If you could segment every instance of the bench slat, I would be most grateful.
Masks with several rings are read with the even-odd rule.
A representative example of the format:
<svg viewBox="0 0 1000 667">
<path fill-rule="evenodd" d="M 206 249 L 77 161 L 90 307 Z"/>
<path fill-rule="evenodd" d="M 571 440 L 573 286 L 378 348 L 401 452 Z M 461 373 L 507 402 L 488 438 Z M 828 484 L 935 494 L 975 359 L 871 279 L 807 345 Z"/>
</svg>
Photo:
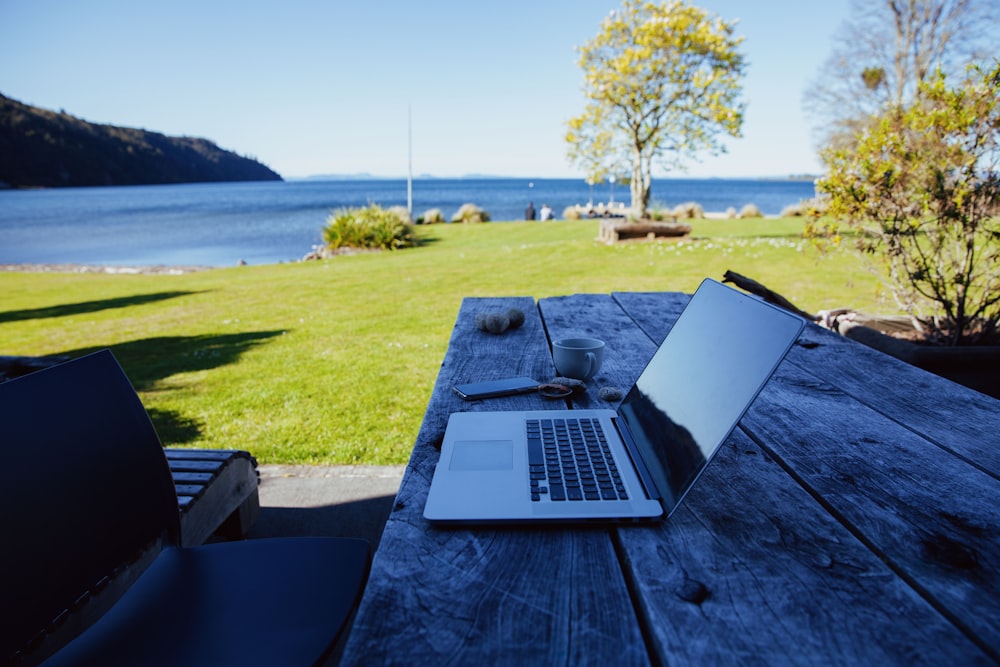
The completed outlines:
<svg viewBox="0 0 1000 667">
<path fill-rule="evenodd" d="M 177 483 L 187 484 L 194 483 L 208 484 L 213 478 L 213 473 L 193 472 L 179 472 L 172 475 L 176 486 Z"/>
<path fill-rule="evenodd" d="M 199 546 L 213 534 L 244 539 L 259 510 L 259 478 L 256 459 L 247 452 L 240 450 L 209 450 L 165 448 L 164 452 L 168 462 L 174 482 L 181 514 L 182 536 L 184 546 Z"/>
<path fill-rule="evenodd" d="M 167 459 L 171 461 L 176 460 L 212 460 L 225 461 L 235 458 L 245 458 L 250 459 L 254 458 L 248 452 L 241 450 L 211 450 L 179 448 L 165 448 L 164 451 Z"/>
<path fill-rule="evenodd" d="M 215 472 L 221 470 L 230 461 L 211 461 L 189 460 L 169 460 L 169 467 L 172 472 Z"/>
</svg>

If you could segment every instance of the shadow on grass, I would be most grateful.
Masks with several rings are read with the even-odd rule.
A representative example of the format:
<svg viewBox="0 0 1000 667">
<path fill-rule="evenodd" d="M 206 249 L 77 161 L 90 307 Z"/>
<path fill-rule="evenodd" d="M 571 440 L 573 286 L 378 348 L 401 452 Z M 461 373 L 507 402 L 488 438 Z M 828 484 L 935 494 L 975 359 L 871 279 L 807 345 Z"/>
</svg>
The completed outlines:
<svg viewBox="0 0 1000 667">
<path fill-rule="evenodd" d="M 415 247 L 419 248 L 431 246 L 441 242 L 441 237 L 433 235 L 429 235 L 427 236 L 422 236 L 419 238 Z"/>
<path fill-rule="evenodd" d="M 157 382 L 167 377 L 180 373 L 213 369 L 236 362 L 242 354 L 274 337 L 282 335 L 285 331 L 277 330 L 214 335 L 178 336 L 164 336 L 147 338 L 113 345 L 102 345 L 68 350 L 53 356 L 72 359 L 104 349 L 110 349 L 124 369 L 136 389 L 141 391 L 154 389 Z"/>
<path fill-rule="evenodd" d="M 147 408 L 146 410 L 162 443 L 171 445 L 186 444 L 196 441 L 201 435 L 203 431 L 201 423 L 197 420 L 187 417 L 175 411 L 152 408 Z"/>
<path fill-rule="evenodd" d="M 0 382 L 33 372 L 104 349 L 110 349 L 122 366 L 137 391 L 154 389 L 159 381 L 178 373 L 214 369 L 237 361 L 244 352 L 276 336 L 282 335 L 285 331 L 259 331 L 220 335 L 154 337 L 115 345 L 80 348 L 42 357 L 0 357 Z M 174 411 L 154 409 L 146 409 L 162 441 L 168 445 L 189 443 L 198 439 L 202 432 L 201 422 Z"/>
<path fill-rule="evenodd" d="M 138 391 L 155 389 L 158 382 L 175 374 L 215 369 L 235 362 L 247 351 L 285 333 L 284 331 L 258 331 L 233 334 L 153 337 L 114 345 L 81 348 L 60 353 L 59 358 L 72 359 L 106 348 L 111 350 Z M 202 424 L 197 420 L 174 411 L 146 409 L 164 445 L 184 444 L 197 440 L 202 432 Z"/>
<path fill-rule="evenodd" d="M 198 293 L 191 291 L 170 291 L 146 294 L 142 294 L 70 304 L 66 304 L 41 308 L 0 312 L 0 323 L 40 319 L 56 318 L 97 312 L 105 310 L 122 308 L 171 299 Z"/>
</svg>

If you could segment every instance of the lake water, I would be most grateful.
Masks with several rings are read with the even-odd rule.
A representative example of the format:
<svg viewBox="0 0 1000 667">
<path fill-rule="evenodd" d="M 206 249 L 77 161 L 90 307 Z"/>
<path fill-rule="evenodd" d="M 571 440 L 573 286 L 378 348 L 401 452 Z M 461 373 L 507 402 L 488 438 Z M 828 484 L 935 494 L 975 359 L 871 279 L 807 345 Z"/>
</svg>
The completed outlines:
<svg viewBox="0 0 1000 667">
<path fill-rule="evenodd" d="M 375 203 L 386 207 L 407 204 L 406 180 L 372 180 L 304 180 L 268 182 L 0 191 L 0 264 L 29 263 L 68 263 L 122 265 L 186 265 L 231 266 L 242 260 L 252 265 L 297 260 L 322 242 L 321 230 L 332 210 Z M 528 200 L 538 209 L 546 202 L 560 215 L 568 205 L 608 201 L 612 194 L 608 183 L 592 189 L 579 179 L 416 179 L 413 183 L 413 215 L 438 207 L 449 220 L 461 205 L 470 201 L 485 209 L 496 222 L 521 219 Z M 723 211 L 753 203 L 765 214 L 777 214 L 786 206 L 814 196 L 813 183 L 806 181 L 699 179 L 654 179 L 652 202 L 670 206 L 689 201 L 697 202 L 707 211 Z M 613 200 L 629 202 L 628 187 L 616 186 Z"/>
</svg>

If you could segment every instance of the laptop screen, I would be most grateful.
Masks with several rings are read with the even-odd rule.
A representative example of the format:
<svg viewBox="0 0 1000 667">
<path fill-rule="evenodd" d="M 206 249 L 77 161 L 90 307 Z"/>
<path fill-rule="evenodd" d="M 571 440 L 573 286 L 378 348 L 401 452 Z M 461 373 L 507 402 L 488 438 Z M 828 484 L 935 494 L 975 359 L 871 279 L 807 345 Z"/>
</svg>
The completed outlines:
<svg viewBox="0 0 1000 667">
<path fill-rule="evenodd" d="M 801 318 L 711 280 L 705 280 L 618 409 L 618 414 L 635 443 L 660 494 L 668 515 L 675 508 L 737 423 L 797 337 L 804 324 Z"/>
</svg>

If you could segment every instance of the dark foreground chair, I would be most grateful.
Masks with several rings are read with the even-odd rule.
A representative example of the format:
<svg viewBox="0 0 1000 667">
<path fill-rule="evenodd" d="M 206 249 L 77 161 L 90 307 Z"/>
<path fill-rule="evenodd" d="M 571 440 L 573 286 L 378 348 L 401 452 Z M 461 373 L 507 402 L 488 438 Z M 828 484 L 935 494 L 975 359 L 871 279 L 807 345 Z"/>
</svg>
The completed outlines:
<svg viewBox="0 0 1000 667">
<path fill-rule="evenodd" d="M 333 538 L 294 538 L 222 543 L 182 548 L 177 496 L 162 446 L 139 399 L 111 352 L 105 351 L 0 384 L 0 614 L 0 662 L 18 664 L 97 665 L 309 665 L 327 657 L 345 630 L 368 573 L 369 549 L 365 541 Z"/>
</svg>

